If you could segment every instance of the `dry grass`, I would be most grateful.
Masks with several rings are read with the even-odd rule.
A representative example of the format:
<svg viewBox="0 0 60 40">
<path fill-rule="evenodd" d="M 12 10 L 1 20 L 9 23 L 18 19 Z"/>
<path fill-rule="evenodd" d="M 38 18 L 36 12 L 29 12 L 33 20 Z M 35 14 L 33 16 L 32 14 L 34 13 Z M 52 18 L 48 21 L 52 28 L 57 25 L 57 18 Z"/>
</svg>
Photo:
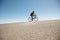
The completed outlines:
<svg viewBox="0 0 60 40">
<path fill-rule="evenodd" d="M 0 24 L 0 40 L 60 40 L 60 20 L 55 20 L 53 21 L 47 21 L 33 22 L 28 22 L 20 23 L 16 23 L 4 24 Z"/>
</svg>

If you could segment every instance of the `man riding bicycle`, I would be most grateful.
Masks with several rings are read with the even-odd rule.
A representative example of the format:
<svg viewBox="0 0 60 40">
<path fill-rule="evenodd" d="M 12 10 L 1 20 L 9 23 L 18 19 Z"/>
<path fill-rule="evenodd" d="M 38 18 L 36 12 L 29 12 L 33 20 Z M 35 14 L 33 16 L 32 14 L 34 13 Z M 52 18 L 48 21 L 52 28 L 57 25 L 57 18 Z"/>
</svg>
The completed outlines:
<svg viewBox="0 0 60 40">
<path fill-rule="evenodd" d="M 30 15 L 32 19 L 32 22 L 36 17 L 36 13 L 35 15 L 34 10 Z"/>
</svg>

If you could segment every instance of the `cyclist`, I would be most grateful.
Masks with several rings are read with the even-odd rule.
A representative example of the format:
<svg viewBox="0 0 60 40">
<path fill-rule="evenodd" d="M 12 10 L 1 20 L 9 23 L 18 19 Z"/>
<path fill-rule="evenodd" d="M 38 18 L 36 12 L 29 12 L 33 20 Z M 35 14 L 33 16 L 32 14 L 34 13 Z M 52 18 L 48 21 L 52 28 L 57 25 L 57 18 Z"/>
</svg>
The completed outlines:
<svg viewBox="0 0 60 40">
<path fill-rule="evenodd" d="M 34 20 L 36 17 L 36 15 L 34 11 L 30 14 L 31 17 L 33 22 L 33 18 Z"/>
</svg>

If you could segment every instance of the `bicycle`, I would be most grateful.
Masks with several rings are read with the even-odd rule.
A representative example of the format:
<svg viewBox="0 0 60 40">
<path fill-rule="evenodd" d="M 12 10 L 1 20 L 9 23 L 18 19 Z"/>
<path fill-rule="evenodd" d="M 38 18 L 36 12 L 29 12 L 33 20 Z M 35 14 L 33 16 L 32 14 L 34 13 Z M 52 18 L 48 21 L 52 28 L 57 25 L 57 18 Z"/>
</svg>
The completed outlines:
<svg viewBox="0 0 60 40">
<path fill-rule="evenodd" d="M 34 21 L 37 22 L 38 21 L 38 17 L 34 17 L 32 21 L 32 17 L 28 17 L 28 21 L 30 22 Z"/>
</svg>

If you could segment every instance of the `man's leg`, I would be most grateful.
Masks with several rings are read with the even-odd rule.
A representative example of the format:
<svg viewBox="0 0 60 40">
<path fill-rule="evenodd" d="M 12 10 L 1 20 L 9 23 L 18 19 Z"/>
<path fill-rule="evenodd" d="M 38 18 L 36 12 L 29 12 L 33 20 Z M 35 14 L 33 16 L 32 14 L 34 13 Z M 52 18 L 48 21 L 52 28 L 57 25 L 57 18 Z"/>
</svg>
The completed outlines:
<svg viewBox="0 0 60 40">
<path fill-rule="evenodd" d="M 33 16 L 31 17 L 32 19 L 33 22 Z"/>
</svg>

